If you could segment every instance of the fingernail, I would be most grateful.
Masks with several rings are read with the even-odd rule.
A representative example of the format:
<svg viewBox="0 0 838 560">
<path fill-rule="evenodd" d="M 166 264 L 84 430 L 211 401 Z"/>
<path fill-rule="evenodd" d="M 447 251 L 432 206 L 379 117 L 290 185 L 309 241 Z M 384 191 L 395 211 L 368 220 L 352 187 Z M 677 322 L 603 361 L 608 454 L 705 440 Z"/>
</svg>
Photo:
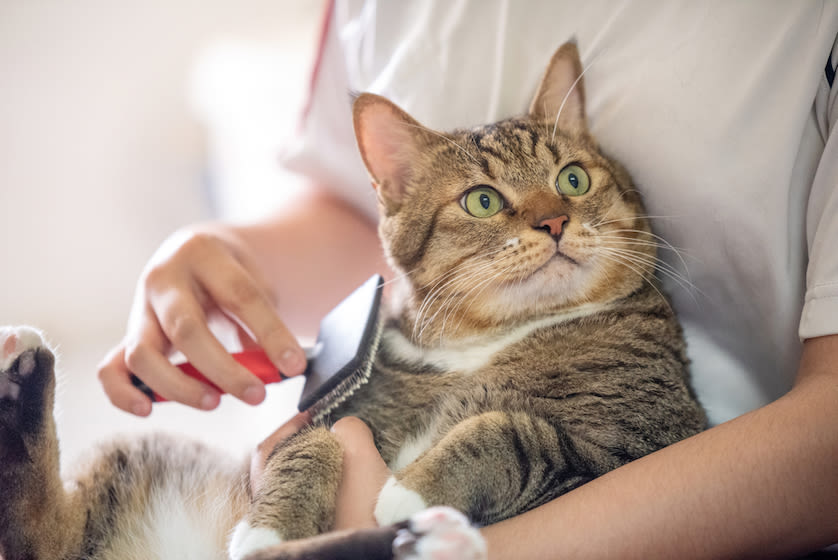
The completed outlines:
<svg viewBox="0 0 838 560">
<path fill-rule="evenodd" d="M 212 393 L 207 393 L 202 396 L 200 403 L 200 408 L 204 410 L 211 410 L 215 408 L 218 404 L 219 400 L 219 395 Z"/>
<path fill-rule="evenodd" d="M 306 366 L 306 361 L 305 357 L 301 351 L 292 349 L 288 349 L 283 352 L 280 358 L 280 368 L 282 373 L 287 376 L 293 376 L 302 374 Z"/>
<path fill-rule="evenodd" d="M 244 402 L 254 405 L 261 403 L 265 397 L 265 389 L 263 385 L 252 385 L 245 389 L 243 393 L 243 398 Z"/>
</svg>

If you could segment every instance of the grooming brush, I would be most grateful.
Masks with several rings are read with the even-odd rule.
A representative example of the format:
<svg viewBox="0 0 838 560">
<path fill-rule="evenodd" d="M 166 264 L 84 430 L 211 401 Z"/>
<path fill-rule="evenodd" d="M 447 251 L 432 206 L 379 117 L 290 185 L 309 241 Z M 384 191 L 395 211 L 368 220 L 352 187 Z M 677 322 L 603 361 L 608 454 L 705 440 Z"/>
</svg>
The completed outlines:
<svg viewBox="0 0 838 560">
<path fill-rule="evenodd" d="M 368 381 L 380 341 L 382 326 L 379 320 L 379 312 L 383 280 L 381 276 L 375 274 L 327 314 L 321 321 L 318 336 L 314 346 L 305 350 L 308 363 L 304 374 L 306 379 L 298 405 L 300 411 L 309 411 L 315 421 L 329 414 Z M 231 354 L 233 358 L 259 378 L 264 383 L 275 383 L 286 379 L 271 362 L 262 349 L 250 349 Z M 220 392 L 225 392 L 211 382 L 189 362 L 177 365 L 184 373 L 214 388 Z M 136 376 L 132 376 L 132 383 L 154 402 L 166 401 Z"/>
</svg>

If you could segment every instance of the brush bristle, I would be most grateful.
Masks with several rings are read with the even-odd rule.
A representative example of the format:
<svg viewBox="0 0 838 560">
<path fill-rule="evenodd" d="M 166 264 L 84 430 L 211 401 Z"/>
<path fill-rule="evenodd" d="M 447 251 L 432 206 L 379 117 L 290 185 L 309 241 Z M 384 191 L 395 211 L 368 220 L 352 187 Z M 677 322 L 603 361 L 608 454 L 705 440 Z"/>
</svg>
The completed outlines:
<svg viewBox="0 0 838 560">
<path fill-rule="evenodd" d="M 373 364 L 380 344 L 383 331 L 382 321 L 378 320 L 376 324 L 374 333 L 361 361 L 361 367 L 349 374 L 331 390 L 309 407 L 308 410 L 311 414 L 313 422 L 318 423 L 331 413 L 354 394 L 365 384 L 369 381 L 372 371 Z"/>
</svg>

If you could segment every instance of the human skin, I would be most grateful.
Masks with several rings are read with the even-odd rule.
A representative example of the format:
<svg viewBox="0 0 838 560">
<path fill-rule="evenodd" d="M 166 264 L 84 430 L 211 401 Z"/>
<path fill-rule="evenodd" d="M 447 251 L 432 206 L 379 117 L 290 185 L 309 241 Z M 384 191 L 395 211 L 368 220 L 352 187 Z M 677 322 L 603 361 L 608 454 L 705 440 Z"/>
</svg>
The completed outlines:
<svg viewBox="0 0 838 560">
<path fill-rule="evenodd" d="M 483 529 L 491 560 L 527 558 L 532 560 L 562 558 L 582 559 L 643 558 L 717 559 L 722 558 L 791 558 L 838 542 L 838 350 L 838 334 L 806 340 L 793 389 L 777 401 L 606 474 L 568 494 L 527 513 Z M 368 433 L 357 421 L 344 426 L 344 439 L 353 441 L 353 467 L 371 479 L 359 482 L 357 474 L 344 481 L 339 500 L 344 526 L 368 527 L 375 491 L 371 482 L 388 476 Z"/>
<path fill-rule="evenodd" d="M 386 269 L 374 224 L 331 195 L 314 187 L 297 199 L 288 201 L 282 211 L 260 222 L 248 225 L 206 224 L 188 228 L 172 236 L 151 259 L 139 282 L 124 339 L 107 354 L 99 369 L 99 378 L 113 405 L 142 417 L 151 413 L 151 401 L 130 383 L 131 372 L 168 400 L 207 410 L 217 407 L 220 393 L 186 376 L 170 364 L 167 356 L 176 348 L 217 386 L 249 404 L 259 404 L 266 394 L 262 383 L 229 355 L 208 328 L 210 316 L 234 316 L 247 330 L 239 329 L 246 344 L 259 344 L 283 374 L 292 376 L 303 372 L 306 361 L 295 336 L 314 336 L 320 317 L 372 274 Z"/>
<path fill-rule="evenodd" d="M 573 557 L 583 559 L 610 558 L 784 558 L 838 542 L 838 368 L 838 335 L 806 340 L 794 387 L 787 395 L 762 408 L 620 468 L 564 496 L 530 512 L 484 529 L 492 559 Z M 372 272 L 385 270 L 373 225 L 330 196 L 316 190 L 292 206 L 292 210 L 256 225 L 237 228 L 219 225 L 193 229 L 220 242 L 221 247 L 236 248 L 244 262 L 217 254 L 202 265 L 214 270 L 232 265 L 241 266 L 258 289 L 249 304 L 268 308 L 266 321 L 276 334 L 257 341 L 275 358 L 296 344 L 285 331 L 314 334 L 318 318 Z M 338 499 L 338 527 L 367 527 L 373 524 L 372 510 L 377 493 L 388 473 L 363 422 L 346 418 L 334 427 L 345 448 L 344 479 Z M 125 356 L 144 346 L 155 364 L 169 349 L 169 341 L 142 324 L 150 319 L 135 310 L 125 339 L 105 358 L 99 376 L 112 402 L 124 410 L 148 415 L 151 403 L 130 384 Z M 185 382 L 164 366 L 159 368 L 158 392 L 168 391 L 180 402 L 199 407 L 207 388 Z M 257 381 L 227 363 L 220 365 L 212 380 L 239 397 Z M 254 455 L 254 483 L 258 484 L 261 460 L 283 434 L 282 429 L 268 439 Z M 195 352 L 211 351 L 208 333 L 199 328 L 193 333 Z M 150 264 L 182 270 L 183 266 L 164 260 Z M 198 301 L 190 287 L 174 294 Z M 306 419 L 298 416 L 285 430 L 297 429 Z M 147 303 L 141 288 L 137 298 L 139 309 Z"/>
</svg>

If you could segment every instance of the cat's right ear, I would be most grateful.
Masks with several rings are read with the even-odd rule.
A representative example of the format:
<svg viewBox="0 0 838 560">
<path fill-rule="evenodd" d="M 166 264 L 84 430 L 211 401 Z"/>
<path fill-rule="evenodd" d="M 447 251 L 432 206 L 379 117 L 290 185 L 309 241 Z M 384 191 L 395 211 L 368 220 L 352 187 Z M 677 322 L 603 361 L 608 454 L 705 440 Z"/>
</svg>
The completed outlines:
<svg viewBox="0 0 838 560">
<path fill-rule="evenodd" d="M 374 94 L 362 93 L 356 99 L 353 105 L 353 119 L 356 138 L 360 153 L 380 198 L 390 211 L 398 209 L 408 192 L 412 165 L 419 161 L 423 139 L 426 135 L 426 129 L 400 108 L 385 98 Z"/>
<path fill-rule="evenodd" d="M 529 110 L 530 116 L 535 119 L 555 122 L 558 128 L 572 132 L 580 133 L 587 130 L 585 110 L 584 71 L 575 42 L 571 41 L 561 45 L 551 58 Z"/>
</svg>

